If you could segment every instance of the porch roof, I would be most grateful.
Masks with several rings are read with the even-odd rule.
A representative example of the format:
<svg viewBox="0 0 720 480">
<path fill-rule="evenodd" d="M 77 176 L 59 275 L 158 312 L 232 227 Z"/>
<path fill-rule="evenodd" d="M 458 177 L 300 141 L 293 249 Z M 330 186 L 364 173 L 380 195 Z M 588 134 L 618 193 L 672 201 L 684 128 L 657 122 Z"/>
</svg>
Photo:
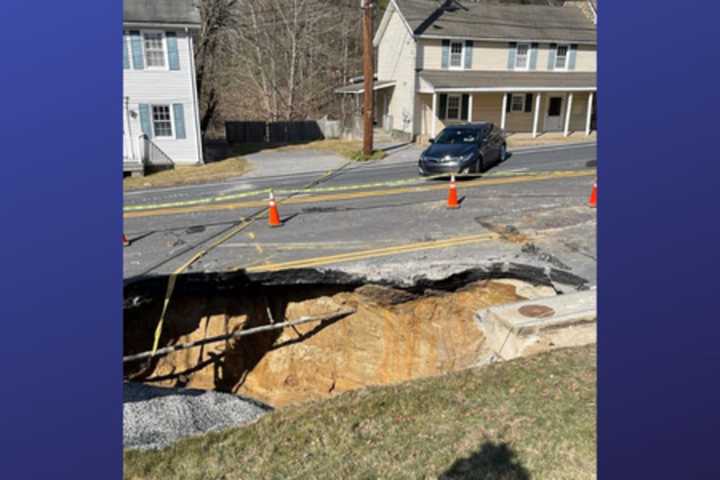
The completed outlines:
<svg viewBox="0 0 720 480">
<path fill-rule="evenodd" d="M 421 85 L 420 92 L 430 93 L 435 92 L 484 92 L 537 91 L 596 91 L 596 72 L 548 72 L 544 71 L 530 72 L 506 71 L 465 71 L 425 70 L 420 73 L 420 78 L 425 82 L 425 88 Z"/>
<path fill-rule="evenodd" d="M 352 84 L 337 88 L 335 91 L 336 93 L 355 94 L 360 94 L 364 93 L 364 83 L 361 82 L 359 83 Z M 373 90 L 375 91 L 393 86 L 396 84 L 396 81 L 375 81 L 373 86 Z"/>
</svg>

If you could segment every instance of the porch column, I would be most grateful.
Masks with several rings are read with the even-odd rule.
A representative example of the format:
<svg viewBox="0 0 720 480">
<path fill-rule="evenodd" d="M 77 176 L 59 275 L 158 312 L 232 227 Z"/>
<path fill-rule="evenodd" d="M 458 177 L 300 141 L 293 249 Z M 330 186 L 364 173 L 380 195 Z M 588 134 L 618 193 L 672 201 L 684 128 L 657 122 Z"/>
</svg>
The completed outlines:
<svg viewBox="0 0 720 480">
<path fill-rule="evenodd" d="M 590 135 L 591 129 L 592 108 L 594 96 L 594 92 L 590 92 L 588 98 L 587 110 L 586 127 L 586 136 Z"/>
<path fill-rule="evenodd" d="M 573 93 L 571 91 L 568 96 L 568 99 L 565 120 L 564 135 L 566 138 L 569 134 L 569 130 L 570 120 L 572 112 L 573 97 Z"/>
<path fill-rule="evenodd" d="M 469 93 L 468 112 L 468 117 L 467 121 L 472 123 L 473 113 L 473 97 L 474 97 L 473 93 Z"/>
<path fill-rule="evenodd" d="M 502 130 L 506 128 L 506 124 L 507 100 L 507 93 L 503 92 L 502 96 L 501 117 L 501 122 L 500 126 Z"/>
<path fill-rule="evenodd" d="M 539 114 L 541 107 L 541 101 L 542 95 L 539 91 L 535 96 L 536 97 L 535 104 L 533 120 L 533 124 L 532 137 L 536 139 L 538 132 L 539 118 Z"/>
<path fill-rule="evenodd" d="M 431 133 L 431 138 L 434 138 L 436 134 L 436 130 L 437 108 L 437 93 L 433 93 L 432 102 L 432 110 Z"/>
</svg>

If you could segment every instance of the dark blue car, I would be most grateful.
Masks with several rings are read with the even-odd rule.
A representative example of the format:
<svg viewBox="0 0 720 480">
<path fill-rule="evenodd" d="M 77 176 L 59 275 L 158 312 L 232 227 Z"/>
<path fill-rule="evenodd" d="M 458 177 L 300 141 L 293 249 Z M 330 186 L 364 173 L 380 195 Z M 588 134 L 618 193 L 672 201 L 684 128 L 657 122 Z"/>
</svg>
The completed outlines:
<svg viewBox="0 0 720 480">
<path fill-rule="evenodd" d="M 476 122 L 447 127 L 440 133 L 436 139 L 430 139 L 431 145 L 421 153 L 418 165 L 420 175 L 425 176 L 443 174 L 454 174 L 459 175 L 483 172 L 491 165 L 503 162 L 507 157 L 507 148 L 504 134 L 502 130 L 490 122 Z"/>
</svg>

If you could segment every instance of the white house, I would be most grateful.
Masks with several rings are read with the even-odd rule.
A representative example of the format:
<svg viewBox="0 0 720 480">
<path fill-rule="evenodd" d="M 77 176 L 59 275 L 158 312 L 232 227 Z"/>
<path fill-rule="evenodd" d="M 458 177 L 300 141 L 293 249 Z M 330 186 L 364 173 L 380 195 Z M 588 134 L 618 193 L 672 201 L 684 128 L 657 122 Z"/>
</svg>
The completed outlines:
<svg viewBox="0 0 720 480">
<path fill-rule="evenodd" d="M 443 0 L 391 0 L 375 35 L 374 43 L 377 49 L 377 80 L 374 85 L 376 101 L 376 122 L 381 118 L 385 129 L 412 136 L 423 142 L 434 136 L 447 125 L 469 121 L 490 121 L 510 132 L 528 132 L 535 136 L 550 131 L 590 133 L 594 123 L 596 83 L 596 0 L 566 1 L 560 6 L 515 0 Z M 364 95 L 362 82 L 338 88 L 337 93 Z"/>
<path fill-rule="evenodd" d="M 123 162 L 125 171 L 141 171 L 149 165 L 193 165 L 203 163 L 193 46 L 193 38 L 200 26 L 199 12 L 191 0 L 124 0 L 123 38 Z"/>
</svg>

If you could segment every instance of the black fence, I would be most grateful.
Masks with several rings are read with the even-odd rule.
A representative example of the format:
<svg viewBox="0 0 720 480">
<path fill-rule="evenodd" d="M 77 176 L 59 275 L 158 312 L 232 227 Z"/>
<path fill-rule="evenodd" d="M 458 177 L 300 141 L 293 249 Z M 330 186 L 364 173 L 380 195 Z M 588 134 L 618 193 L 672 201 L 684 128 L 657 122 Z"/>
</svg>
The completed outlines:
<svg viewBox="0 0 720 480">
<path fill-rule="evenodd" d="M 247 121 L 231 121 L 225 123 L 226 139 L 228 143 L 268 143 L 275 144 L 308 142 L 325 139 L 326 137 L 318 121 L 311 120 L 307 121 L 289 121 L 269 122 Z"/>
</svg>

